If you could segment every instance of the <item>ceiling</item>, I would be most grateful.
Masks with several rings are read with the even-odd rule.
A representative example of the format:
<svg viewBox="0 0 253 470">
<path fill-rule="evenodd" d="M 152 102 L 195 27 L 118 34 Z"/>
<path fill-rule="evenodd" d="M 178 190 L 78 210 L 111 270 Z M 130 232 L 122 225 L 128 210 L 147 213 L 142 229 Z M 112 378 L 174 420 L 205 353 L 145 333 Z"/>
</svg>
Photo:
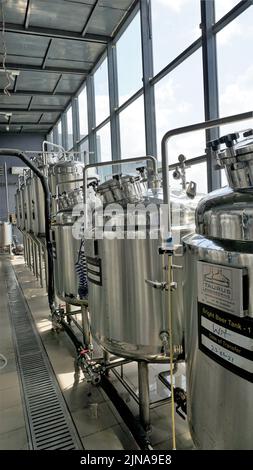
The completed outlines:
<svg viewBox="0 0 253 470">
<path fill-rule="evenodd" d="M 6 78 L 4 73 L 0 73 L 0 113 L 12 113 L 10 117 L 0 114 L 0 132 L 6 132 L 6 125 L 9 125 L 9 132 L 38 132 L 47 133 L 63 111 L 86 77 L 105 50 L 107 44 L 115 34 L 123 20 L 127 12 L 135 1 L 129 0 L 0 0 L 0 7 L 3 2 L 5 21 L 5 36 L 7 53 L 6 66 L 8 70 L 19 71 L 19 75 L 14 77 L 9 88 L 11 96 L 6 96 L 3 91 L 6 84 Z M 3 49 L 3 43 L 0 38 L 0 70 L 2 69 Z M 0 20 L 2 23 L 2 16 L 0 12 Z"/>
</svg>

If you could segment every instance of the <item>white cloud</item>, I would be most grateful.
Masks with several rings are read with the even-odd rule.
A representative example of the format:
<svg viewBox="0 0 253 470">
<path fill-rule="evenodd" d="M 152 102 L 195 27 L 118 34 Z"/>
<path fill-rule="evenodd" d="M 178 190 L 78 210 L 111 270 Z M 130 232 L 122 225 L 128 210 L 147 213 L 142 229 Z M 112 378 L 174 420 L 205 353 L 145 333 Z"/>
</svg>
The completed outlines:
<svg viewBox="0 0 253 470">
<path fill-rule="evenodd" d="M 227 114 L 231 114 L 235 112 L 242 112 L 249 111 L 253 106 L 253 89 L 252 85 L 253 81 L 253 64 L 247 68 L 247 69 L 243 74 L 239 74 L 236 80 L 232 83 L 226 86 L 224 91 L 221 95 L 220 102 L 221 106 L 221 110 Z"/>
<path fill-rule="evenodd" d="M 239 37 L 243 35 L 244 33 L 242 27 L 238 21 L 235 20 L 232 22 L 223 29 L 218 35 L 218 40 L 219 46 L 225 46 L 230 44 L 231 40 L 235 38 L 235 37 Z"/>
</svg>

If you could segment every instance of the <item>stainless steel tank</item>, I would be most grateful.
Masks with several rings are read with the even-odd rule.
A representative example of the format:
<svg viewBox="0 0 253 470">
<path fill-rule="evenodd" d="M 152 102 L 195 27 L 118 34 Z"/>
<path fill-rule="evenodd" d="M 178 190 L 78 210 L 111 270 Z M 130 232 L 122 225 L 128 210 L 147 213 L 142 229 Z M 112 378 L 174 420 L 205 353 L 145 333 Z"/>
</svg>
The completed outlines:
<svg viewBox="0 0 253 470">
<path fill-rule="evenodd" d="M 55 286 L 56 294 L 61 300 L 69 304 L 76 305 L 82 305 L 83 302 L 87 303 L 87 283 L 84 244 L 81 239 L 76 239 L 73 235 L 73 225 L 77 218 L 72 212 L 74 205 L 83 201 L 81 185 L 82 187 L 83 164 L 72 160 L 58 162 L 54 167 L 50 166 L 50 178 L 49 182 L 53 198 L 53 209 L 51 229 L 55 260 L 54 267 Z"/>
<path fill-rule="evenodd" d="M 48 174 L 49 187 L 51 192 L 52 198 L 52 217 L 56 214 L 59 209 L 57 202 L 59 197 L 64 194 L 67 194 L 77 188 L 81 188 L 82 184 L 83 169 L 84 165 L 82 163 L 71 160 L 64 160 L 54 164 L 49 165 Z"/>
<path fill-rule="evenodd" d="M 211 193 L 199 203 L 196 213 L 196 234 L 184 238 L 185 256 L 185 275 L 184 298 L 186 318 L 187 400 L 187 414 L 192 437 L 197 447 L 204 449 L 253 449 L 252 423 L 253 419 L 253 258 L 252 244 L 253 240 L 253 140 L 247 139 L 237 143 L 238 133 L 221 138 L 220 142 L 227 145 L 226 149 L 218 153 L 218 162 L 225 168 L 230 186 Z M 213 149 L 217 152 L 217 140 L 213 145 Z"/>
<path fill-rule="evenodd" d="M 157 361 L 168 361 L 168 354 L 162 341 L 163 333 L 169 331 L 167 297 L 166 290 L 161 288 L 166 279 L 163 256 L 159 254 L 160 240 L 157 236 L 155 225 L 151 221 L 147 230 L 143 227 L 138 233 L 145 238 L 135 238 L 135 220 L 132 227 L 126 232 L 124 225 L 121 226 L 122 238 L 107 239 L 99 239 L 93 229 L 90 240 L 85 240 L 86 249 L 89 291 L 89 308 L 92 334 L 102 346 L 106 350 L 119 356 L 140 360 Z M 179 267 L 174 270 L 174 281 L 178 282 L 178 287 L 172 294 L 174 355 L 178 355 L 182 351 L 183 331 L 183 308 L 181 276 L 182 253 L 180 243 L 181 237 L 187 233 L 194 231 L 194 222 L 195 204 L 179 193 L 171 196 L 173 234 L 178 244 L 173 263 Z M 121 183 L 121 178 L 111 180 L 98 187 L 98 191 L 104 198 L 104 208 L 108 207 L 107 202 L 112 200 L 122 204 L 125 209 L 127 203 L 142 202 L 144 209 L 149 204 L 159 205 L 163 203 L 162 192 L 156 190 L 147 194 L 140 180 L 129 177 L 124 180 L 127 185 Z M 133 239 L 128 238 L 132 233 Z M 105 223 L 109 223 L 106 217 Z"/>
<path fill-rule="evenodd" d="M 8 246 L 12 245 L 12 227 L 11 223 L 7 222 L 4 222 L 0 221 L 0 248 L 4 248 Z"/>
</svg>

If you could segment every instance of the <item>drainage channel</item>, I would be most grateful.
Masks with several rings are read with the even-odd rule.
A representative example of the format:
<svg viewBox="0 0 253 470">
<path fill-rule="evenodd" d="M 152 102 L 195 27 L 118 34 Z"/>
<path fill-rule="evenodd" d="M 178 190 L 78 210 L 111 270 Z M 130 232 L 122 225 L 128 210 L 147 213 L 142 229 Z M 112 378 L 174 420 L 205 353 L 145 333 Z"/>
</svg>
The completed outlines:
<svg viewBox="0 0 253 470">
<path fill-rule="evenodd" d="M 84 449 L 59 386 L 40 337 L 36 329 L 35 324 L 28 306 L 18 283 L 12 266 L 8 262 L 4 264 L 9 302 L 9 306 L 17 364 L 17 368 L 21 386 L 21 390 L 30 449 L 37 450 L 77 450 Z"/>
</svg>

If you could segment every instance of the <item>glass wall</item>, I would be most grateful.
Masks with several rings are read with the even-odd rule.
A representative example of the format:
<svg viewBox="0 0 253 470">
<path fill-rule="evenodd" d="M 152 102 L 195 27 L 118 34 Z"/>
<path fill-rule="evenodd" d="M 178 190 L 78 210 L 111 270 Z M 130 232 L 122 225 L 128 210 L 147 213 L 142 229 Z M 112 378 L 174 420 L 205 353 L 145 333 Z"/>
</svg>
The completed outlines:
<svg viewBox="0 0 253 470">
<path fill-rule="evenodd" d="M 84 138 L 88 133 L 88 121 L 87 100 L 87 91 L 86 86 L 85 86 L 78 96 L 78 104 L 79 120 L 80 140 Z"/>
<path fill-rule="evenodd" d="M 57 125 L 58 142 L 58 145 L 63 145 L 62 136 L 62 125 L 61 120 L 60 120 Z"/>
<path fill-rule="evenodd" d="M 245 11 L 239 14 L 239 9 L 231 10 L 238 4 L 238 0 L 208 0 L 210 8 L 204 9 L 204 0 L 154 0 L 150 2 L 143 0 L 142 4 L 139 3 L 126 19 L 126 23 L 112 41 L 117 51 L 112 56 L 109 71 L 106 53 L 91 72 L 78 97 L 80 142 L 79 151 L 89 150 L 93 161 L 105 161 L 114 158 L 125 158 L 147 154 L 146 144 L 153 148 L 153 154 L 161 159 L 161 139 L 167 130 L 204 120 L 206 114 L 218 116 L 216 104 L 218 100 L 220 116 L 249 111 L 253 106 L 253 93 L 251 84 L 253 76 L 253 64 L 251 58 L 251 42 L 253 38 L 253 6 L 245 2 Z M 201 131 L 171 139 L 168 145 L 170 163 L 175 163 L 182 152 L 189 159 L 205 155 L 206 139 L 205 132 Z M 215 162 L 204 162 L 191 166 L 187 171 L 187 178 L 196 181 L 200 192 L 207 191 L 207 171 L 211 172 Z M 59 121 L 57 125 L 58 139 L 67 142 L 68 149 L 73 148 L 73 128 L 77 129 L 77 123 L 72 124 L 72 107 L 66 111 L 67 121 L 66 135 L 63 139 Z M 218 25 L 214 24 L 208 35 L 200 27 L 202 7 L 203 14 L 210 14 L 207 22 L 212 20 L 212 14 L 215 14 L 216 21 L 221 20 Z M 215 36 L 217 40 L 217 68 L 215 61 L 209 60 L 212 69 L 203 68 L 203 44 L 208 54 L 215 53 Z M 225 126 L 220 129 L 221 134 L 233 130 L 243 129 L 253 125 L 252 120 L 231 126 Z M 143 76 L 145 70 L 152 69 L 150 62 L 153 53 L 154 76 Z M 208 87 L 208 69 L 212 73 L 213 89 L 211 93 Z M 146 134 L 146 129 L 151 129 L 157 140 L 157 149 L 150 134 Z M 151 4 L 151 11 L 145 10 L 145 15 L 140 14 L 141 4 L 143 9 Z M 147 84 L 146 90 L 143 89 L 143 78 Z M 109 77 L 112 82 L 109 95 Z M 144 92 L 149 98 L 144 101 Z M 211 12 L 214 4 L 216 11 Z M 214 91 L 218 87 L 218 96 Z M 90 134 L 88 126 L 88 114 L 89 118 Z M 222 172 L 222 184 L 225 176 Z M 148 66 L 143 68 L 143 61 Z"/>
<path fill-rule="evenodd" d="M 95 100 L 96 120 L 96 125 L 100 124 L 101 122 L 109 116 L 109 99 L 108 76 L 108 62 L 106 58 L 102 63 L 94 75 Z"/>
<path fill-rule="evenodd" d="M 119 97 L 119 106 L 123 103 L 142 87 L 142 60 L 141 41 L 140 18 L 139 12 L 117 42 L 116 46 L 117 50 L 118 87 Z"/>
<path fill-rule="evenodd" d="M 72 106 L 70 106 L 70 107 L 67 111 L 66 115 L 67 119 L 67 150 L 68 150 L 72 149 L 73 145 L 73 129 L 72 112 Z"/>
</svg>

